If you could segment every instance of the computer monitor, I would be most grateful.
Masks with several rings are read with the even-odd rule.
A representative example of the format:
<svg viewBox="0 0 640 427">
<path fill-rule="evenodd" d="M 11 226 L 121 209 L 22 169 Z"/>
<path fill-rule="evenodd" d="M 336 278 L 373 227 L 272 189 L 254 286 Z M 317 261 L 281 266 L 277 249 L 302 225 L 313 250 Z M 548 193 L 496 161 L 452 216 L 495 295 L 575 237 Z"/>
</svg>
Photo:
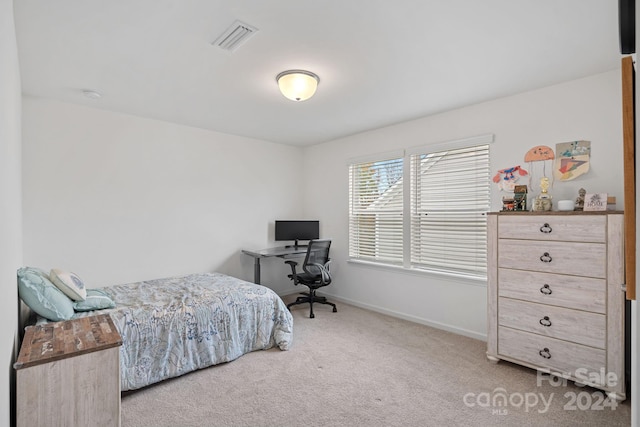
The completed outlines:
<svg viewBox="0 0 640 427">
<path fill-rule="evenodd" d="M 299 246 L 298 241 L 303 240 L 319 239 L 319 220 L 275 220 L 275 241 L 295 241 L 295 247 Z"/>
</svg>

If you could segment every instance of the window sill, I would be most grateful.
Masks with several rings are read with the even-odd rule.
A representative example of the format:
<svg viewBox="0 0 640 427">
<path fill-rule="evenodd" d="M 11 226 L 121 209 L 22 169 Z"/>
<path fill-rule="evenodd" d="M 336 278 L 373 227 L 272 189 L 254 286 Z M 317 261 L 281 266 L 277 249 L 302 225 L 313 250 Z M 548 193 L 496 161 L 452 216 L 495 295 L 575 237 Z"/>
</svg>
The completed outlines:
<svg viewBox="0 0 640 427">
<path fill-rule="evenodd" d="M 402 266 L 399 266 L 355 259 L 348 259 L 347 263 L 364 267 L 368 267 L 400 273 L 422 276 L 428 276 L 453 280 L 460 283 L 476 286 L 487 287 L 487 279 L 462 274 L 458 274 L 418 268 L 406 268 Z"/>
</svg>

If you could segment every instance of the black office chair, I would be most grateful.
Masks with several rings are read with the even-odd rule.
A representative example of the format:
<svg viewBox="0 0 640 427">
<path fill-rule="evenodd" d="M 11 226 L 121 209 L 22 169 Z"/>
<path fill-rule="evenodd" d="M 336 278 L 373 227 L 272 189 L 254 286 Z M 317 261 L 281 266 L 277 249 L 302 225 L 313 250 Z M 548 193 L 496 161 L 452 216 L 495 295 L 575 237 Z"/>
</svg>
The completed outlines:
<svg viewBox="0 0 640 427">
<path fill-rule="evenodd" d="M 331 278 L 328 267 L 330 262 L 329 255 L 331 240 L 310 240 L 306 255 L 302 266 L 303 272 L 298 273 L 296 270 L 297 262 L 289 260 L 284 263 L 291 265 L 292 273 L 288 277 L 294 281 L 294 285 L 302 284 L 310 288 L 308 293 L 301 293 L 303 296 L 297 298 L 295 302 L 288 304 L 287 308 L 297 304 L 310 303 L 310 318 L 314 318 L 313 303 L 319 303 L 329 305 L 333 307 L 333 312 L 337 312 L 336 305 L 327 301 L 325 297 L 320 296 L 316 296 L 316 290 L 331 283 Z"/>
</svg>

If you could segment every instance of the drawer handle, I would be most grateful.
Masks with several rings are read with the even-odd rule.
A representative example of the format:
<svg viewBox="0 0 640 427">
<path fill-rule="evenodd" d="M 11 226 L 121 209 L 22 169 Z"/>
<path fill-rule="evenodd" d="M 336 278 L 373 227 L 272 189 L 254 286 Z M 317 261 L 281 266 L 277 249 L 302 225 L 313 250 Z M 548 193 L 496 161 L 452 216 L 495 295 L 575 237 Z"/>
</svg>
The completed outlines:
<svg viewBox="0 0 640 427">
<path fill-rule="evenodd" d="M 552 290 L 550 288 L 548 284 L 546 284 L 542 287 L 540 288 L 540 292 L 545 295 L 550 295 L 552 294 Z"/>
<path fill-rule="evenodd" d="M 552 232 L 552 229 L 548 223 L 544 223 L 544 224 L 540 229 L 541 232 L 544 233 L 548 234 Z"/>
<path fill-rule="evenodd" d="M 539 322 L 542 326 L 548 327 L 552 325 L 552 322 L 551 322 L 549 317 L 548 316 L 544 316 Z"/>
<path fill-rule="evenodd" d="M 550 359 L 551 357 L 551 356 L 550 352 L 548 348 L 544 348 L 544 349 L 539 351 L 539 355 L 542 357 L 546 359 Z"/>
<path fill-rule="evenodd" d="M 540 255 L 540 260 L 543 262 L 550 263 L 552 260 L 552 258 L 548 252 L 545 252 L 541 257 Z"/>
</svg>

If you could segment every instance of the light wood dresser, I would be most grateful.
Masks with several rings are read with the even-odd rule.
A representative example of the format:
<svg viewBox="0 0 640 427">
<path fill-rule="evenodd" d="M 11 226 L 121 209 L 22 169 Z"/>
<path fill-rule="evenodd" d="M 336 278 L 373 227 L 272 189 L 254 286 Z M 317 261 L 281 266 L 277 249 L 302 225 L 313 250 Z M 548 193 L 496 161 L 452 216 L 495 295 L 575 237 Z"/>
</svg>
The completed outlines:
<svg viewBox="0 0 640 427">
<path fill-rule="evenodd" d="M 99 315 L 72 320 L 27 327 L 18 358 L 14 366 L 17 371 L 17 408 L 16 419 L 18 427 L 53 426 L 120 426 L 120 384 L 119 349 L 121 338 L 109 315 Z"/>
<path fill-rule="evenodd" d="M 491 361 L 506 360 L 601 389 L 610 397 L 620 401 L 625 399 L 624 332 L 624 264 L 623 213 L 610 212 L 509 212 L 491 213 L 488 217 L 488 293 L 487 356 Z"/>
</svg>

